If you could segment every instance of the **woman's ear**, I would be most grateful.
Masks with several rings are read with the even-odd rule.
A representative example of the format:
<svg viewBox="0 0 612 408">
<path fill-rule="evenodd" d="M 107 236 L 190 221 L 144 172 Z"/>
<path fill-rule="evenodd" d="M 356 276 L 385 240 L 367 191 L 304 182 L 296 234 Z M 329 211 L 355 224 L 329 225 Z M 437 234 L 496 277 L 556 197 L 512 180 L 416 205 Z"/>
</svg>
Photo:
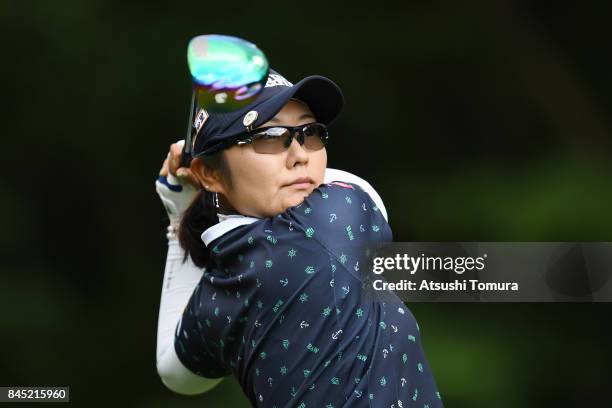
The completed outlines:
<svg viewBox="0 0 612 408">
<path fill-rule="evenodd" d="M 199 182 L 207 191 L 220 193 L 225 195 L 225 190 L 218 171 L 213 170 L 208 167 L 198 158 L 192 160 L 190 168 L 192 173 L 197 179 Z"/>
</svg>

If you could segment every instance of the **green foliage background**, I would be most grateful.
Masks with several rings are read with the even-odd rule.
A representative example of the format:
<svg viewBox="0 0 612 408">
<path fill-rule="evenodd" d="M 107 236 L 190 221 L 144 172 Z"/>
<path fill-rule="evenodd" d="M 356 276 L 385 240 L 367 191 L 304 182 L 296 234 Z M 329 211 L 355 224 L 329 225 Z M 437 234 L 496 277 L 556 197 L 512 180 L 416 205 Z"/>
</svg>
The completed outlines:
<svg viewBox="0 0 612 408">
<path fill-rule="evenodd" d="M 169 144 L 183 137 L 190 93 L 185 53 L 188 40 L 197 34 L 220 33 L 247 38 L 265 51 L 273 67 L 293 82 L 309 74 L 323 74 L 342 86 L 346 99 L 345 112 L 331 129 L 330 166 L 354 172 L 372 183 L 385 201 L 396 241 L 612 241 L 612 171 L 611 158 L 612 62 L 608 54 L 612 11 L 608 2 L 575 3 L 510 1 L 330 3 L 318 0 L 294 3 L 274 1 L 264 3 L 36 0 L 0 2 L 2 50 L 4 175 L 0 202 L 2 278 L 0 286 L 0 385 L 69 385 L 74 406 L 108 406 L 120 400 L 133 407 L 248 407 L 236 381 L 229 379 L 209 393 L 191 398 L 171 393 L 160 381 L 155 368 L 155 336 L 165 252 L 165 214 L 154 190 L 154 181 Z M 610 304 L 409 304 L 421 326 L 425 350 L 447 407 L 604 406 L 610 386 Z"/>
</svg>

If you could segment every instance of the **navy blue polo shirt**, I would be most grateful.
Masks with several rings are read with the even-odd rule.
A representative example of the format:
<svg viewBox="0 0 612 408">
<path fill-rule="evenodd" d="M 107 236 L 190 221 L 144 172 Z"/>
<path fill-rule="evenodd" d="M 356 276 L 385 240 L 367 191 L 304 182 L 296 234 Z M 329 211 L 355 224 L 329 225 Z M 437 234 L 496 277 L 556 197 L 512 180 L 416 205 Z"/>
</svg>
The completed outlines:
<svg viewBox="0 0 612 408">
<path fill-rule="evenodd" d="M 206 378 L 217 378 L 231 374 L 236 377 L 253 406 L 274 408 L 405 407 L 433 408 L 443 406 L 421 344 L 419 327 L 413 315 L 396 295 L 387 296 L 384 301 L 364 295 L 358 261 L 364 244 L 392 241 L 392 230 L 368 194 L 355 184 L 335 182 L 320 185 L 300 205 L 290 208 L 283 213 L 232 229 L 209 243 L 211 261 L 194 291 L 177 326 L 175 348 L 180 361 L 193 372 Z"/>
</svg>

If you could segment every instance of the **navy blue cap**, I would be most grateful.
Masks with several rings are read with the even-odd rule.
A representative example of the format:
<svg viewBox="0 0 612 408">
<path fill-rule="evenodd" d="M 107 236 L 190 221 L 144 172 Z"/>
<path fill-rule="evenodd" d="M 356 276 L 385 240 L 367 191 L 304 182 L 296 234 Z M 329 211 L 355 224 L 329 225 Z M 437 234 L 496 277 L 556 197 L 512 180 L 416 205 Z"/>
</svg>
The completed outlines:
<svg viewBox="0 0 612 408">
<path fill-rule="evenodd" d="M 239 139 L 246 132 L 256 128 L 272 119 L 286 104 L 292 98 L 306 103 L 315 116 L 318 122 L 329 125 L 340 115 L 344 102 L 344 97 L 339 87 L 332 81 L 325 77 L 317 75 L 309 76 L 301 80 L 294 85 L 277 72 L 270 69 L 265 87 L 255 99 L 248 105 L 236 111 L 221 113 L 203 112 L 198 108 L 194 126 L 199 127 L 198 121 L 204 119 L 203 125 L 195 138 L 192 153 L 194 157 L 201 155 L 208 155 L 227 147 L 229 143 Z"/>
</svg>

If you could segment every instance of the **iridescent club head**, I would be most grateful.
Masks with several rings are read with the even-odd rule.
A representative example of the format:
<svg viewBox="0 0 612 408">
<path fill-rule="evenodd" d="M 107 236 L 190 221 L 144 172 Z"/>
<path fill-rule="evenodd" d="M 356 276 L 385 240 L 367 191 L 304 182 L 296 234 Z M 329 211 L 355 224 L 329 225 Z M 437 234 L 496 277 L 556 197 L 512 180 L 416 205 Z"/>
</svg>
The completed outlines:
<svg viewBox="0 0 612 408">
<path fill-rule="evenodd" d="M 263 88 L 268 76 L 269 63 L 262 51 L 253 44 L 237 37 L 211 34 L 194 37 L 189 43 L 187 55 L 189 70 L 192 77 L 195 94 L 198 106 L 210 112 L 230 112 L 241 108 L 252 102 Z"/>
</svg>

